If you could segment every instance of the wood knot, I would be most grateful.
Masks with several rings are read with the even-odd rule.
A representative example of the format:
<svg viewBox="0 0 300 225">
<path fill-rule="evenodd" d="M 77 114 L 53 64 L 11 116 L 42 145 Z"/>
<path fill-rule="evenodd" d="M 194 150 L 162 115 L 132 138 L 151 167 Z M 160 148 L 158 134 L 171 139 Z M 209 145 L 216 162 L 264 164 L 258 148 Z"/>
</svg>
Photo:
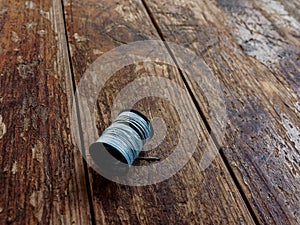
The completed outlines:
<svg viewBox="0 0 300 225">
<path fill-rule="evenodd" d="M 0 115 L 0 139 L 2 139 L 2 138 L 5 134 L 7 131 L 6 126 L 3 121 L 2 115 Z"/>
</svg>

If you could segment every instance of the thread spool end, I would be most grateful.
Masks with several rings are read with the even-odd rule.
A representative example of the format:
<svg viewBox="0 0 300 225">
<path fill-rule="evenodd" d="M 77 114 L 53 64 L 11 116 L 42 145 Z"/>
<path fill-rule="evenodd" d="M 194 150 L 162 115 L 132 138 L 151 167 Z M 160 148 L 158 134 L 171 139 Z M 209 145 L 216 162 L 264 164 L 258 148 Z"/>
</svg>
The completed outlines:
<svg viewBox="0 0 300 225">
<path fill-rule="evenodd" d="M 94 162 L 101 171 L 103 173 L 107 175 L 108 176 L 120 176 L 124 175 L 128 172 L 129 166 L 127 163 L 125 158 L 118 150 L 111 146 L 107 144 L 99 142 L 95 142 L 90 146 L 89 151 L 91 157 Z"/>
</svg>

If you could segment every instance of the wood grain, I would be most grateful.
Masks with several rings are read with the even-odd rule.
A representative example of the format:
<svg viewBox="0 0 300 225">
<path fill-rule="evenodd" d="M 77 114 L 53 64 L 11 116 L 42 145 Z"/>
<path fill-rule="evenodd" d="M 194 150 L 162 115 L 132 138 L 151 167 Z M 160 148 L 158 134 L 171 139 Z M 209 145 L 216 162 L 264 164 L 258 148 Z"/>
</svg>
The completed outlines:
<svg viewBox="0 0 300 225">
<path fill-rule="evenodd" d="M 93 205 L 96 223 L 101 224 L 245 224 L 254 224 L 252 218 L 219 155 L 208 169 L 202 172 L 199 163 L 205 151 L 215 152 L 217 150 L 208 133 L 187 91 L 180 75 L 176 68 L 157 62 L 140 62 L 123 68 L 113 74 L 99 94 L 96 106 L 91 102 L 89 106 L 92 110 L 96 108 L 97 114 L 96 118 L 98 131 L 98 136 L 111 122 L 111 110 L 118 93 L 130 83 L 139 78 L 144 78 L 150 75 L 171 80 L 184 89 L 187 94 L 177 96 L 178 103 L 184 112 L 193 115 L 198 122 L 194 123 L 188 122 L 191 133 L 199 134 L 198 144 L 194 155 L 184 168 L 171 178 L 160 183 L 141 187 L 135 187 L 118 184 L 105 179 L 90 168 L 90 176 L 93 198 Z M 72 59 L 73 69 L 77 83 L 89 67 L 98 57 L 122 44 L 140 40 L 159 39 L 159 35 L 152 24 L 141 2 L 137 1 L 109 1 L 101 2 L 93 0 L 84 1 L 64 1 L 67 27 Z M 134 107 L 152 119 L 158 116 L 164 120 L 167 135 L 159 146 L 147 154 L 149 154 L 166 158 L 178 143 L 180 135 L 178 128 L 181 122 L 176 108 L 166 99 L 149 96 L 136 103 Z M 81 114 L 85 150 L 95 141 L 95 133 L 86 120 L 87 115 Z M 144 86 L 168 94 L 175 90 L 162 81 L 161 86 L 153 87 L 149 81 L 145 81 Z M 136 95 L 147 95 L 147 88 L 140 90 L 133 90 Z M 161 48 L 162 52 L 169 56 L 165 48 Z M 136 162 L 141 165 L 148 162 Z M 186 145 L 187 148 L 194 147 Z"/>
<path fill-rule="evenodd" d="M 90 214 L 82 158 L 77 148 L 72 144 L 70 131 L 69 106 L 72 100 L 72 83 L 67 51 L 66 38 L 63 21 L 62 6 L 60 1 L 13 1 L 0 0 L 0 7 L 0 154 L 0 224 L 90 224 Z"/>
<path fill-rule="evenodd" d="M 299 110 L 300 63 L 299 58 L 299 5 L 297 1 L 286 2 L 282 1 L 182 1 L 178 0 L 166 1 L 145 1 L 150 12 L 165 39 L 187 47 L 192 51 L 204 59 L 221 82 L 225 98 L 228 117 L 225 139 L 222 149 L 250 204 L 260 223 L 265 224 L 299 224 L 300 220 L 299 210 L 300 188 L 299 171 L 299 133 L 300 129 Z M 209 103 L 198 90 L 194 82 L 185 75 L 200 106 L 209 124 L 219 123 L 209 115 L 210 108 Z"/>
</svg>

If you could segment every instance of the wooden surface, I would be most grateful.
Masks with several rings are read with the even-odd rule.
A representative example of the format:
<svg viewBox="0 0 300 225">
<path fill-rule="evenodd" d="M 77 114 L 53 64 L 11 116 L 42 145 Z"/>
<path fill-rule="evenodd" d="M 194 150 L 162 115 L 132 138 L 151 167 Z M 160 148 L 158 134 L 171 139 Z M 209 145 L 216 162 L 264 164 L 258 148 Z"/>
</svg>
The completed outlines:
<svg viewBox="0 0 300 225">
<path fill-rule="evenodd" d="M 23 1 L 11 3 L 7 1 L 1 1 L 0 10 L 1 43 L 0 66 L 1 70 L 0 85 L 1 106 L 0 111 L 0 147 L 1 151 L 0 158 L 0 224 L 89 224 L 91 220 L 83 165 L 81 155 L 77 148 L 73 145 L 70 134 L 70 123 L 68 109 L 68 99 L 72 93 L 70 80 L 71 76 L 66 48 L 66 37 L 64 30 L 62 7 L 59 1 L 50 2 L 46 1 L 27 2 Z"/>
<path fill-rule="evenodd" d="M 200 124 L 200 128 L 195 124 L 189 124 L 190 129 L 200 135 L 199 144 L 194 157 L 184 169 L 170 179 L 158 184 L 144 187 L 133 187 L 115 184 L 104 179 L 90 169 L 90 178 L 93 196 L 93 204 L 96 223 L 103 224 L 116 224 L 120 223 L 127 224 L 198 224 L 221 223 L 236 224 L 241 223 L 252 224 L 253 222 L 249 213 L 222 160 L 219 156 L 210 168 L 201 173 L 199 165 L 204 147 L 215 148 L 214 144 L 207 145 L 209 138 L 201 119 L 189 97 L 179 96 L 178 102 L 184 113 L 195 115 Z M 72 2 L 72 6 L 66 1 L 66 20 L 72 53 L 72 60 L 77 81 L 83 72 L 99 55 L 93 52 L 104 52 L 114 48 L 121 44 L 140 40 L 155 39 L 160 38 L 140 2 L 136 1 L 121 4 L 116 1 L 111 1 L 105 4 L 97 4 L 93 0 L 82 3 Z M 180 75 L 176 69 L 156 63 L 140 63 L 136 65 L 129 66 L 117 72 L 111 79 L 108 87 L 101 91 L 98 102 L 98 124 L 100 133 L 111 123 L 110 112 L 115 98 L 118 93 L 126 84 L 136 79 L 150 75 L 164 77 L 175 81 L 184 88 Z M 165 121 L 169 133 L 164 140 L 163 144 L 152 154 L 164 157 L 171 153 L 178 141 L 179 135 L 178 127 L 180 123 L 175 109 L 164 99 L 159 99 L 148 97 L 138 104 L 136 108 L 150 118 L 160 117 Z M 88 133 L 89 125 L 85 125 L 85 115 L 82 115 L 82 126 L 86 136 L 85 150 L 94 140 L 92 134 Z M 160 87 L 168 87 L 164 82 L 153 92 L 159 92 Z M 155 88 L 151 83 L 144 83 L 145 86 Z M 137 91 L 136 95 L 148 94 Z M 171 86 L 166 92 L 172 92 Z M 188 149 L 193 146 L 183 146 Z"/>
<path fill-rule="evenodd" d="M 299 178 L 300 124 L 300 79 L 299 4 L 297 0 L 287 1 L 264 0 L 234 1 L 133 0 L 127 1 L 50 1 L 42 0 L 15 2 L 0 0 L 0 212 L 0 224 L 300 224 L 300 182 Z M 175 175 L 161 183 L 138 187 L 117 184 L 102 177 L 91 168 L 87 170 L 71 134 L 70 115 L 74 91 L 87 69 L 99 57 L 122 44 L 151 39 L 174 42 L 203 58 L 220 83 L 225 102 L 228 117 L 225 122 L 212 115 L 212 103 L 190 76 L 174 67 L 159 62 L 142 62 L 127 66 L 116 72 L 109 80 L 99 94 L 96 109 L 97 131 L 99 135 L 111 122 L 111 111 L 118 92 L 139 78 L 147 78 L 150 74 L 173 81 L 184 90 L 184 95 L 177 96 L 178 105 L 185 115 L 190 115 L 198 123 L 186 122 L 192 134 L 199 135 L 198 145 L 190 161 Z M 148 154 L 165 158 L 172 153 L 180 138 L 179 126 L 182 122 L 176 108 L 167 99 L 150 96 L 138 102 L 134 107 L 153 119 L 160 116 L 164 122 L 159 121 L 166 131 L 166 136 L 161 144 Z M 80 140 L 85 151 L 94 140 L 94 133 L 84 114 L 79 114 Z M 141 95 L 149 96 L 149 87 L 165 96 L 172 95 L 174 89 L 163 82 L 156 86 L 146 80 L 144 89 L 132 91 L 136 96 Z M 200 159 L 206 154 L 214 155 L 220 151 L 209 167 L 203 171 Z M 168 60 L 181 61 L 164 47 L 160 50 Z M 147 165 L 147 162 L 138 161 L 136 165 Z M 218 128 L 225 128 L 224 135 Z M 192 148 L 188 143 L 182 147 Z M 213 132 L 213 139 L 208 133 Z"/>
<path fill-rule="evenodd" d="M 169 1 L 155 1 L 146 2 L 163 35 L 164 39 L 186 46 L 197 54 L 201 55 L 221 81 L 225 95 L 228 118 L 224 144 L 222 150 L 260 223 L 268 224 L 296 224 L 300 222 L 299 209 L 300 205 L 299 180 L 299 89 L 300 68 L 299 53 L 299 32 L 300 26 L 297 20 L 297 11 L 282 12 L 284 6 L 280 2 L 274 1 L 225 1 L 214 2 L 208 1 L 190 1 L 186 3 L 179 1 L 172 1 L 173 7 L 169 7 Z M 195 88 L 193 92 L 197 99 L 210 124 L 209 108 L 201 100 L 201 94 Z"/>
</svg>

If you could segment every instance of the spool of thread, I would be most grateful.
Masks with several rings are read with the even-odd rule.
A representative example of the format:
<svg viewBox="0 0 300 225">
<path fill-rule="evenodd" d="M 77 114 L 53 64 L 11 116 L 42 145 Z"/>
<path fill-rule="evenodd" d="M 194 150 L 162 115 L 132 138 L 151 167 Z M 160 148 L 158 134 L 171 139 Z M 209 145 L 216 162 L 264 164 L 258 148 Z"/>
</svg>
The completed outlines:
<svg viewBox="0 0 300 225">
<path fill-rule="evenodd" d="M 97 141 L 90 146 L 89 150 L 91 157 L 103 174 L 109 176 L 114 175 L 122 175 L 126 174 L 129 168 L 138 156 L 147 140 L 149 140 L 153 135 L 153 130 L 150 122 L 144 115 L 139 112 L 135 110 L 123 110 L 118 116 L 114 122 L 107 128 L 105 130 Z"/>
</svg>

